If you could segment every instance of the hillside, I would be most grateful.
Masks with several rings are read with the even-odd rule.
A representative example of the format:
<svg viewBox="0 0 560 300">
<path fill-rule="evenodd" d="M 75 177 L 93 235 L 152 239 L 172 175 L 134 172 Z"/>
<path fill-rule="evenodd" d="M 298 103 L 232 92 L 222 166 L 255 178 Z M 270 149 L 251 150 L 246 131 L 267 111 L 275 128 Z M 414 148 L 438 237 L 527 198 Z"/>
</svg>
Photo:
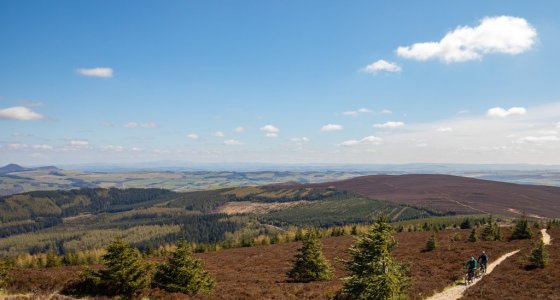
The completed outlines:
<svg viewBox="0 0 560 300">
<path fill-rule="evenodd" d="M 530 254 L 530 249 L 526 248 L 522 250 L 519 254 L 511 258 L 510 262 L 502 264 L 496 268 L 494 273 L 466 292 L 463 299 L 471 300 L 480 299 L 560 299 L 560 285 L 558 281 L 560 277 L 560 241 L 560 228 L 554 228 L 549 231 L 553 242 L 547 247 L 550 257 L 550 263 L 545 269 L 527 269 L 527 258 Z M 521 284 L 511 284 L 513 283 L 523 283 Z M 502 288 L 507 285 L 507 289 Z"/>
<path fill-rule="evenodd" d="M 202 258 L 206 268 L 217 279 L 217 287 L 211 296 L 196 296 L 194 299 L 327 299 L 338 291 L 342 286 L 343 282 L 340 278 L 345 275 L 344 266 L 337 258 L 347 258 L 346 250 L 353 244 L 353 238 L 349 236 L 323 238 L 325 256 L 331 261 L 336 270 L 336 279 L 324 282 L 294 283 L 288 281 L 285 274 L 290 268 L 290 263 L 300 243 L 296 242 L 265 246 L 252 247 L 197 254 L 196 256 Z M 404 232 L 395 234 L 398 244 L 394 253 L 396 260 L 409 264 L 410 270 L 411 284 L 408 295 L 412 299 L 422 299 L 447 286 L 463 276 L 463 261 L 471 255 L 477 255 L 481 249 L 485 249 L 491 257 L 497 257 L 514 249 L 530 247 L 531 240 L 487 242 L 481 241 L 475 243 L 465 242 L 469 230 L 444 230 L 439 233 L 438 240 L 441 247 L 432 252 L 422 252 L 422 250 L 431 232 Z M 76 278 L 81 268 L 77 267 L 61 267 L 57 268 L 13 270 L 18 274 L 9 287 L 11 293 L 26 293 L 30 291 L 46 294 L 62 290 L 67 283 Z M 168 294 L 158 290 L 150 290 L 144 294 L 152 298 L 181 299 L 192 299 L 182 294 Z M 451 243 L 451 237 L 457 235 L 463 239 Z M 504 229 L 504 234 L 509 234 L 509 230 Z"/>
<path fill-rule="evenodd" d="M 54 252 L 62 254 L 74 251 L 101 248 L 115 236 L 120 235 L 128 242 L 141 249 L 173 242 L 182 237 L 197 243 L 225 243 L 227 247 L 240 244 L 251 245 L 258 236 L 270 238 L 291 226 L 313 226 L 326 227 L 368 222 L 380 214 L 386 214 L 392 221 L 407 220 L 432 216 L 433 212 L 369 198 L 338 190 L 303 188 L 292 189 L 265 187 L 245 187 L 181 193 L 162 189 L 115 189 L 89 188 L 58 191 L 39 191 L 0 197 L 0 255 L 13 256 L 22 253 L 37 253 Z"/>
<path fill-rule="evenodd" d="M 444 212 L 471 213 L 487 213 L 510 216 L 518 216 L 524 213 L 538 217 L 556 218 L 560 216 L 560 187 L 515 184 L 448 175 L 417 174 L 419 175 L 378 175 L 358 177 L 342 181 L 305 185 L 303 187 L 320 188 L 334 188 L 347 191 L 368 197 L 396 203 L 437 210 Z"/>
</svg>

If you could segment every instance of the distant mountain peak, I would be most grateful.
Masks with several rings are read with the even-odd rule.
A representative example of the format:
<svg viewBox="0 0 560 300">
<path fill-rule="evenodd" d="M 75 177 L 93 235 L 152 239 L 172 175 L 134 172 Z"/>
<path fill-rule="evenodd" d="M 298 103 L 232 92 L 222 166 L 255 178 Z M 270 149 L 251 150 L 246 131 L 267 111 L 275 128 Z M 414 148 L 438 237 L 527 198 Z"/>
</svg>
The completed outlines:
<svg viewBox="0 0 560 300">
<path fill-rule="evenodd" d="M 32 171 L 36 171 L 34 170 L 41 171 L 55 171 L 60 170 L 58 167 L 54 166 L 46 166 L 31 168 L 24 167 L 20 165 L 12 163 L 11 163 L 0 168 L 0 174 L 6 174 L 15 172 Z"/>
</svg>

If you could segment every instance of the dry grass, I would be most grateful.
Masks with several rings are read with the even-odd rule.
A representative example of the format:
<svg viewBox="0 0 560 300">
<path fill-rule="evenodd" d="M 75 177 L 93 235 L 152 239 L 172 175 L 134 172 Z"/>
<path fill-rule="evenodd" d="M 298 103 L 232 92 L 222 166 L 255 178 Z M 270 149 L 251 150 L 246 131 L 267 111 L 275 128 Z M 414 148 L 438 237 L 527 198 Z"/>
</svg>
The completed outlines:
<svg viewBox="0 0 560 300">
<path fill-rule="evenodd" d="M 300 244 L 296 242 L 276 245 L 234 249 L 196 255 L 204 260 L 206 268 L 217 279 L 217 287 L 211 296 L 196 296 L 195 299 L 325 299 L 339 291 L 344 282 L 339 279 L 324 282 L 304 283 L 291 283 L 286 280 L 285 274 L 290 268 L 290 262 Z M 482 242 L 470 243 L 465 241 L 469 230 L 445 230 L 438 234 L 439 248 L 432 252 L 421 252 L 431 232 L 400 233 L 396 235 L 399 244 L 395 252 L 396 259 L 409 265 L 412 282 L 409 292 L 411 299 L 421 299 L 442 289 L 463 276 L 462 266 L 468 257 L 476 255 L 484 248 L 492 259 L 514 249 L 529 247 L 531 241 L 520 241 Z M 14 270 L 12 273 L 14 280 L 8 289 L 14 293 L 48 294 L 60 290 L 79 273 L 81 267 L 61 267 L 61 268 L 26 270 Z M 346 250 L 353 242 L 353 238 L 348 236 L 323 239 L 325 256 L 331 261 L 336 270 L 336 279 L 344 276 L 344 265 L 336 258 L 347 258 Z M 186 295 L 178 294 L 170 294 L 157 290 L 146 291 L 146 295 L 156 298 L 177 299 L 189 299 Z M 464 239 L 456 242 L 449 242 L 451 236 L 457 233 Z"/>
<path fill-rule="evenodd" d="M 216 213 L 235 214 L 252 213 L 261 214 L 293 207 L 302 205 L 306 205 L 310 203 L 309 201 L 303 201 L 279 202 L 270 202 L 266 203 L 262 202 L 238 201 L 234 202 L 228 202 L 216 209 Z"/>
</svg>

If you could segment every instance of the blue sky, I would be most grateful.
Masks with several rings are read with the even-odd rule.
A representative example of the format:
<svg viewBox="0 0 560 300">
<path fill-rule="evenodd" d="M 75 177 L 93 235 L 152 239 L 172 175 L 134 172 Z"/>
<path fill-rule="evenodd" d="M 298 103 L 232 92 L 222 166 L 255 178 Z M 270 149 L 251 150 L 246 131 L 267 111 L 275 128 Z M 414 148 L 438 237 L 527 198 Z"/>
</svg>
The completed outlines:
<svg viewBox="0 0 560 300">
<path fill-rule="evenodd" d="M 166 160 L 196 162 L 352 163 L 403 163 L 412 162 L 560 164 L 560 96 L 558 74 L 560 67 L 560 5 L 555 0 L 532 3 L 521 1 L 391 1 L 386 4 L 363 1 L 4 1 L 0 2 L 0 163 L 16 162 L 23 164 L 124 163 Z"/>
</svg>

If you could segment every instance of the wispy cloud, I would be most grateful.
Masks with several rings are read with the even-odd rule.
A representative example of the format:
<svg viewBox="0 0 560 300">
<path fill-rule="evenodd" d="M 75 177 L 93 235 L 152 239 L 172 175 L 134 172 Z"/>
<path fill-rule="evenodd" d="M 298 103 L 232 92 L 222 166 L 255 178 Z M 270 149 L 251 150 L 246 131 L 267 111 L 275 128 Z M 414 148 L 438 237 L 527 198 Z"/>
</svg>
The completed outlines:
<svg viewBox="0 0 560 300">
<path fill-rule="evenodd" d="M 225 137 L 225 134 L 221 131 L 217 131 L 212 134 L 214 137 L 218 137 L 221 138 Z"/>
<path fill-rule="evenodd" d="M 323 132 L 339 131 L 343 129 L 343 126 L 338 124 L 327 124 L 323 126 L 322 126 L 320 130 Z"/>
<path fill-rule="evenodd" d="M 453 130 L 453 128 L 451 127 L 440 127 L 436 129 L 436 131 L 441 132 L 452 132 Z"/>
<path fill-rule="evenodd" d="M 231 146 L 242 145 L 242 143 L 240 141 L 232 139 L 227 139 L 229 140 L 226 140 L 222 143 L 225 145 Z"/>
<path fill-rule="evenodd" d="M 405 125 L 405 123 L 398 121 L 388 121 L 388 122 L 377 124 L 372 125 L 376 128 L 391 129 L 404 127 Z"/>
<path fill-rule="evenodd" d="M 104 151 L 118 152 L 122 152 L 126 150 L 125 147 L 118 145 L 104 145 L 100 147 L 99 148 Z"/>
<path fill-rule="evenodd" d="M 387 109 L 384 109 L 379 113 L 384 114 L 392 114 L 393 112 L 391 110 Z"/>
<path fill-rule="evenodd" d="M 157 124 L 153 122 L 143 123 L 134 122 L 130 122 L 123 125 L 126 128 L 149 128 L 149 129 L 153 128 L 157 128 L 158 126 Z"/>
<path fill-rule="evenodd" d="M 294 137 L 296 138 L 291 138 L 290 141 L 295 143 L 299 143 L 308 142 L 310 141 L 309 138 L 305 137 Z"/>
<path fill-rule="evenodd" d="M 461 26 L 452 31 L 447 33 L 440 41 L 416 43 L 410 46 L 400 47 L 396 51 L 398 55 L 405 58 L 423 61 L 434 59 L 438 59 L 447 63 L 458 62 L 481 59 L 484 55 L 492 53 L 499 53 L 513 55 L 523 53 L 532 47 L 537 37 L 537 30 L 523 18 L 507 16 L 498 16 L 496 17 L 487 17 L 481 20 L 480 24 L 475 27 Z"/>
<path fill-rule="evenodd" d="M 84 147 L 89 145 L 89 141 L 81 139 L 77 139 L 73 140 L 69 140 L 71 141 L 69 142 L 71 146 L 80 147 Z"/>
<path fill-rule="evenodd" d="M 236 127 L 233 131 L 237 133 L 240 133 L 245 131 L 245 128 L 240 126 L 238 127 Z"/>
<path fill-rule="evenodd" d="M 76 72 L 81 75 L 88 76 L 105 78 L 109 78 L 113 76 L 113 69 L 108 67 L 95 67 L 97 68 L 84 69 L 86 68 L 78 69 L 77 68 Z"/>
<path fill-rule="evenodd" d="M 188 138 L 194 140 L 195 140 L 199 139 L 199 135 L 194 133 L 190 133 L 192 134 L 188 134 L 187 137 Z"/>
<path fill-rule="evenodd" d="M 528 112 L 527 111 L 524 107 L 513 107 L 507 110 L 503 108 L 499 107 L 496 107 L 492 108 L 487 111 L 487 115 L 493 117 L 498 117 L 503 118 L 516 115 L 524 115 Z"/>
<path fill-rule="evenodd" d="M 0 119 L 26 121 L 38 120 L 45 119 L 45 116 L 42 115 L 33 111 L 27 107 L 23 106 L 14 106 L 16 107 L 11 107 L 3 109 L 0 109 Z"/>
<path fill-rule="evenodd" d="M 18 103 L 22 106 L 29 107 L 41 107 L 46 105 L 46 103 L 39 101 L 33 101 L 25 100 Z"/>
<path fill-rule="evenodd" d="M 379 137 L 373 136 L 367 136 L 359 140 L 355 140 L 355 139 L 345 141 L 339 144 L 341 146 L 347 147 L 351 147 L 363 145 L 378 145 L 382 143 L 383 139 Z"/>
<path fill-rule="evenodd" d="M 399 66 L 395 63 L 386 61 L 382 59 L 368 65 L 362 69 L 362 71 L 368 73 L 372 74 L 376 74 L 380 72 L 385 72 L 396 73 L 401 71 L 401 67 Z"/>
<path fill-rule="evenodd" d="M 517 143 L 539 143 L 556 142 L 560 141 L 560 137 L 553 135 L 548 135 L 544 136 L 528 136 L 517 139 Z"/>
<path fill-rule="evenodd" d="M 52 150 L 53 148 L 53 146 L 45 144 L 35 144 L 30 147 L 36 150 Z"/>
<path fill-rule="evenodd" d="M 371 113 L 372 111 L 366 108 L 361 108 L 357 110 L 347 111 L 343 112 L 342 115 L 351 116 L 357 116 L 364 113 Z"/>
</svg>

